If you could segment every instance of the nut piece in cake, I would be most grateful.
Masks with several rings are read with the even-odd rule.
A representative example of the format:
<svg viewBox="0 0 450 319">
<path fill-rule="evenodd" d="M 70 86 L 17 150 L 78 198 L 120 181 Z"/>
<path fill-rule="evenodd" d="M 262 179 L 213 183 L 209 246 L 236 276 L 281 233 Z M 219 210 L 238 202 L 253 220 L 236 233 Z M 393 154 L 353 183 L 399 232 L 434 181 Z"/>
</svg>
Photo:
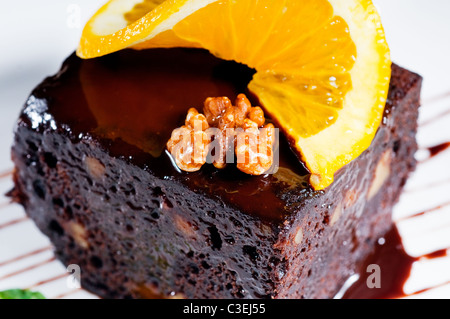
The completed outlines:
<svg viewBox="0 0 450 319">
<path fill-rule="evenodd" d="M 208 154 L 216 168 L 222 169 L 236 158 L 237 168 L 248 175 L 261 175 L 268 171 L 274 163 L 275 127 L 271 123 L 264 125 L 266 121 L 263 110 L 259 107 L 252 107 L 250 102 L 244 94 L 239 94 L 236 100 L 236 106 L 232 105 L 231 101 L 226 97 L 207 98 L 204 104 L 204 114 L 199 114 L 196 109 L 190 109 L 186 118 L 185 125 L 174 130 L 170 139 L 167 143 L 167 149 L 172 155 L 179 169 L 188 172 L 198 171 L 207 161 Z M 230 152 L 235 151 L 231 157 Z"/>
</svg>

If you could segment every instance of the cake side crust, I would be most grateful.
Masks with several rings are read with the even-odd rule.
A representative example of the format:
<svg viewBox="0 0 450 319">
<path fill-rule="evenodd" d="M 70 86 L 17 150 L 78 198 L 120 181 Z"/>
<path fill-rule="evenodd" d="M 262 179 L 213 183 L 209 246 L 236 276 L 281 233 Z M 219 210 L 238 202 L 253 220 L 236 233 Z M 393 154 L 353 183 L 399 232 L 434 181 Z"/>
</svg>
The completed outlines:
<svg viewBox="0 0 450 319">
<path fill-rule="evenodd" d="M 280 239 L 278 245 L 283 248 L 283 253 L 288 262 L 285 276 L 279 284 L 277 298 L 329 298 L 335 296 L 347 279 L 357 271 L 358 266 L 372 250 L 378 240 L 392 228 L 392 208 L 398 202 L 400 195 L 409 175 L 416 167 L 415 154 L 417 150 L 416 135 L 422 77 L 394 65 L 390 91 L 383 121 L 370 148 L 337 174 L 334 184 L 319 198 L 313 198 L 302 206 L 292 218 L 290 226 Z"/>
</svg>

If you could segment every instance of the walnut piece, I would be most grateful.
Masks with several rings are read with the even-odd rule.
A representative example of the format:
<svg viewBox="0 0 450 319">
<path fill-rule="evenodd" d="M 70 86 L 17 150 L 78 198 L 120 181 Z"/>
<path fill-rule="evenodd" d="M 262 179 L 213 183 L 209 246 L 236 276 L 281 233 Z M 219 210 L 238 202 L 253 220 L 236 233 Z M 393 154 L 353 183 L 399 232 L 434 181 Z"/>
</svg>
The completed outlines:
<svg viewBox="0 0 450 319">
<path fill-rule="evenodd" d="M 249 119 L 257 124 L 258 127 L 262 127 L 265 123 L 264 112 L 260 107 L 252 107 L 250 102 L 244 94 L 239 94 L 235 102 L 236 106 L 232 105 L 230 100 L 226 97 L 208 98 L 205 102 L 203 111 L 210 126 L 219 128 L 220 130 L 224 130 L 228 128 L 242 128 L 246 119 Z"/>
<path fill-rule="evenodd" d="M 216 168 L 221 169 L 225 167 L 227 162 L 227 156 L 232 150 L 236 156 L 238 169 L 250 175 L 262 175 L 273 166 L 273 148 L 275 141 L 275 127 L 271 124 L 265 125 L 266 121 L 263 110 L 259 107 L 252 107 L 250 102 L 244 94 L 240 94 L 237 98 L 234 107 L 228 97 L 211 97 L 205 100 L 203 111 L 204 115 L 199 113 L 196 109 L 190 109 L 186 119 L 185 125 L 174 130 L 171 138 L 167 144 L 167 148 L 174 158 L 177 165 L 181 170 L 189 172 L 198 171 L 206 162 L 209 154 L 211 155 L 212 163 Z"/>
<path fill-rule="evenodd" d="M 257 124 L 249 119 L 246 119 L 243 127 L 244 131 L 237 134 L 237 144 L 236 148 L 237 162 L 237 166 L 239 170 L 250 175 L 262 175 L 272 167 L 273 163 L 273 146 L 275 142 L 275 128 L 272 124 L 268 124 L 260 131 Z"/>
<path fill-rule="evenodd" d="M 182 170 L 188 172 L 194 172 L 200 170 L 202 166 L 206 163 L 208 152 L 208 146 L 209 142 L 205 131 L 210 127 L 204 115 L 199 113 L 196 109 L 191 108 L 188 112 L 184 126 L 181 127 L 174 130 L 170 139 L 167 144 L 167 148 L 174 158 L 177 166 Z"/>
</svg>

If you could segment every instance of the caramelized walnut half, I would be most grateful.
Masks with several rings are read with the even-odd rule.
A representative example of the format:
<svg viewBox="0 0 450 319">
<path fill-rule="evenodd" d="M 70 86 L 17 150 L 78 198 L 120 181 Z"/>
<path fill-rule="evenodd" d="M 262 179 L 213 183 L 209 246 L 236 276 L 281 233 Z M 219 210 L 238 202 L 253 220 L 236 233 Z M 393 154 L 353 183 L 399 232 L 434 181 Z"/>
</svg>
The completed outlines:
<svg viewBox="0 0 450 319">
<path fill-rule="evenodd" d="M 248 119 L 256 123 L 257 127 L 261 127 L 265 124 L 264 111 L 259 107 L 252 107 L 250 102 L 244 94 L 239 94 L 235 102 L 236 106 L 232 105 L 230 100 L 226 97 L 209 98 L 205 101 L 203 110 L 209 125 L 212 127 L 216 127 L 222 130 L 229 128 L 242 128 L 246 119 Z"/>
<path fill-rule="evenodd" d="M 275 142 L 275 127 L 271 124 L 267 124 L 261 131 L 258 127 L 256 123 L 249 119 L 245 119 L 243 127 L 243 131 L 238 133 L 236 136 L 236 147 L 237 165 L 238 169 L 245 173 L 252 175 L 261 175 L 268 171 L 273 166 L 273 146 Z"/>
<path fill-rule="evenodd" d="M 206 131 L 209 127 L 208 123 L 204 115 L 199 113 L 196 109 L 191 108 L 188 112 L 185 122 L 185 125 L 174 130 L 170 139 L 167 144 L 167 148 L 174 158 L 177 166 L 183 171 L 192 172 L 198 171 L 206 162 L 208 151 L 209 140 L 208 142 Z"/>
<path fill-rule="evenodd" d="M 266 121 L 263 110 L 259 107 L 252 107 L 250 102 L 244 94 L 240 94 L 237 98 L 234 107 L 227 97 L 206 98 L 203 109 L 204 115 L 200 114 L 194 109 L 189 110 L 185 125 L 173 131 L 172 136 L 167 145 L 169 151 L 175 159 L 176 163 L 181 170 L 191 172 L 199 170 L 206 162 L 209 154 L 213 165 L 220 170 L 226 166 L 227 160 L 233 160 L 237 157 L 237 168 L 250 175 L 262 175 L 273 166 L 273 148 L 275 141 L 275 127 L 271 124 L 264 125 Z M 232 151 L 232 159 L 230 159 L 230 151 Z"/>
</svg>

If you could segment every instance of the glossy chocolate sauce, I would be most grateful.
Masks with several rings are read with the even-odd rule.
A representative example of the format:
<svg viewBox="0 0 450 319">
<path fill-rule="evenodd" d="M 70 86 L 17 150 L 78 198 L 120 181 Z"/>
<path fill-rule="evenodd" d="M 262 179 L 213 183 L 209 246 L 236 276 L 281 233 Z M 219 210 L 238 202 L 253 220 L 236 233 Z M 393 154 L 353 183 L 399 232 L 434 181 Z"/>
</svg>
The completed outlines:
<svg viewBox="0 0 450 319">
<path fill-rule="evenodd" d="M 254 106 L 259 103 L 246 89 L 255 71 L 235 62 L 218 59 L 204 50 L 188 49 L 158 49 L 140 51 L 126 50 L 97 59 L 82 60 L 72 55 L 66 62 L 66 66 L 51 88 L 47 88 L 46 97 L 52 97 L 48 102 L 50 112 L 58 124 L 67 124 L 71 129 L 74 136 L 88 132 L 96 138 L 104 141 L 105 148 L 114 156 L 125 158 L 161 178 L 178 180 L 196 191 L 202 192 L 210 196 L 222 198 L 244 212 L 272 220 L 281 220 L 285 214 L 284 204 L 279 198 L 295 183 L 303 187 L 308 187 L 308 172 L 290 149 L 284 135 L 280 136 L 280 171 L 274 175 L 253 177 L 242 173 L 231 163 L 225 170 L 217 170 L 211 165 L 205 165 L 201 171 L 196 173 L 181 173 L 172 163 L 170 157 L 165 150 L 165 146 L 175 128 L 183 125 L 188 109 L 194 107 L 202 111 L 205 98 L 224 96 L 234 100 L 239 93 L 246 93 Z"/>
<path fill-rule="evenodd" d="M 439 250 L 416 258 L 408 255 L 405 251 L 403 246 L 401 237 L 396 227 L 393 227 L 384 237 L 382 242 L 379 242 L 372 253 L 368 256 L 357 272 L 359 279 L 344 294 L 343 299 L 396 299 L 411 296 L 406 294 L 403 289 L 406 282 L 410 277 L 413 264 L 423 258 L 430 259 L 441 258 L 447 256 L 447 249 Z M 366 271 L 370 265 L 376 265 L 380 266 L 381 272 L 381 288 L 374 288 L 370 289 L 367 284 L 367 279 L 373 273 Z M 411 295 L 416 295 L 424 292 L 427 290 L 422 290 Z"/>
<path fill-rule="evenodd" d="M 403 287 L 411 272 L 412 265 L 417 259 L 408 255 L 404 250 L 401 238 L 396 227 L 393 227 L 389 233 L 384 236 L 384 245 L 377 244 L 373 252 L 367 258 L 358 271 L 359 276 L 359 280 L 348 289 L 344 295 L 343 299 L 387 299 L 398 298 L 404 296 Z M 381 273 L 381 288 L 369 289 L 367 283 L 367 279 L 372 274 L 367 272 L 369 265 L 380 265 Z"/>
<path fill-rule="evenodd" d="M 422 258 L 431 259 L 442 258 L 447 256 L 448 254 L 448 249 L 442 249 L 422 256 Z"/>
<path fill-rule="evenodd" d="M 428 148 L 428 150 L 430 153 L 430 158 L 432 158 L 442 153 L 450 148 L 450 142 L 445 142 L 447 143 L 444 143 L 437 145 L 433 147 Z"/>
</svg>

